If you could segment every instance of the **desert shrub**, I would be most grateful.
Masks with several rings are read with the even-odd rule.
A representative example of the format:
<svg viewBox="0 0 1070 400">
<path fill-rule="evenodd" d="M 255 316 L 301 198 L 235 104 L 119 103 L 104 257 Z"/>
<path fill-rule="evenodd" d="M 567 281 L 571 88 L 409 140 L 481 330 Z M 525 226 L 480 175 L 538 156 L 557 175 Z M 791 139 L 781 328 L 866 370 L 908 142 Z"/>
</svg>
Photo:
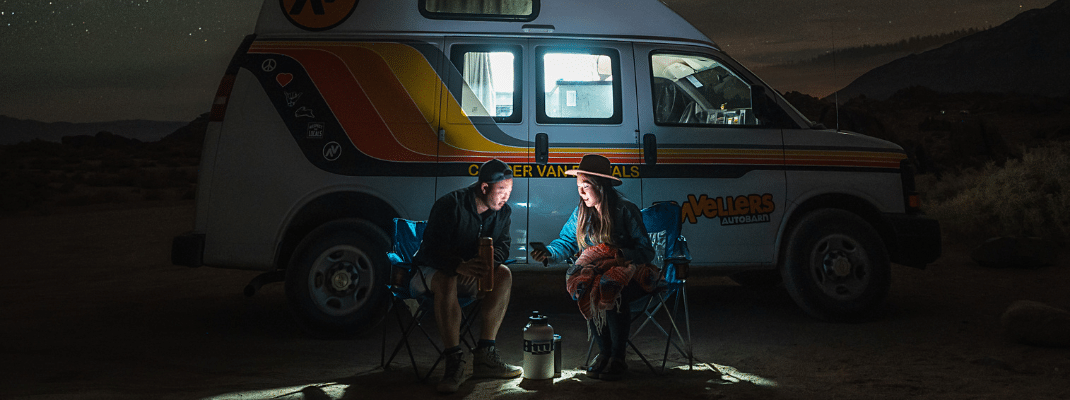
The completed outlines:
<svg viewBox="0 0 1070 400">
<path fill-rule="evenodd" d="M 56 205 L 61 206 L 82 206 L 86 205 L 91 204 L 90 194 L 76 194 L 62 197 L 56 200 Z"/>
<path fill-rule="evenodd" d="M 159 189 L 150 189 L 144 192 L 142 199 L 148 201 L 155 201 L 160 200 L 164 197 Z"/>
<path fill-rule="evenodd" d="M 940 221 L 946 237 L 950 240 L 973 241 L 993 236 L 1032 236 L 1061 241 L 1070 238 L 1070 150 L 1070 144 L 1057 142 L 1045 147 L 1024 150 L 1022 159 L 1012 159 L 1000 166 L 992 161 L 980 169 L 969 169 L 956 173 L 950 173 L 937 180 L 930 176 L 920 177 L 919 184 L 925 198 L 924 202 L 927 213 Z"/>
<path fill-rule="evenodd" d="M 87 173 L 84 178 L 84 183 L 89 186 L 94 187 L 102 187 L 117 186 L 117 178 L 110 174 L 95 172 Z"/>
</svg>

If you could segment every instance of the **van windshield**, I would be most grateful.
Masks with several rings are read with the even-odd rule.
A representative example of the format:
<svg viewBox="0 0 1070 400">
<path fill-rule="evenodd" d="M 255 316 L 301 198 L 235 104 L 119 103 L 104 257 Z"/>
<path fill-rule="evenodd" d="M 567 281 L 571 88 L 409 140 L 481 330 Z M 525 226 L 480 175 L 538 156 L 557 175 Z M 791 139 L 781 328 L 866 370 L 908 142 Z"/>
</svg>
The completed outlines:
<svg viewBox="0 0 1070 400">
<path fill-rule="evenodd" d="M 494 20 L 523 21 L 529 21 L 534 20 L 538 13 L 539 0 L 421 0 L 421 12 L 429 18 L 440 19 Z"/>
</svg>

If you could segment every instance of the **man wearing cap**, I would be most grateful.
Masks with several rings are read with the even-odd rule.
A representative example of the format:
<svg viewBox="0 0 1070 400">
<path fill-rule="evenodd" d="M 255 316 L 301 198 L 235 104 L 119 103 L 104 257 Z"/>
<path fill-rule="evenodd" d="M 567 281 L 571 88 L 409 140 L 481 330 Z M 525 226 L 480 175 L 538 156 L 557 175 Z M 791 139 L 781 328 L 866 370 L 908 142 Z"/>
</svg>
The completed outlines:
<svg viewBox="0 0 1070 400">
<path fill-rule="evenodd" d="M 475 183 L 442 196 L 433 205 L 419 250 L 413 260 L 423 273 L 423 280 L 414 279 L 414 291 L 429 290 L 435 294 L 434 309 L 436 321 L 445 350 L 445 361 L 444 375 L 438 386 L 439 392 L 452 393 L 466 380 L 465 367 L 470 359 L 473 363 L 473 378 L 512 378 L 521 375 L 521 368 L 503 362 L 495 345 L 496 336 L 508 305 L 511 291 L 511 272 L 503 263 L 508 257 L 511 239 L 509 234 L 511 211 L 508 201 L 513 186 L 512 169 L 505 163 L 494 158 L 481 166 Z M 476 295 L 478 279 L 484 274 L 483 262 L 478 258 L 478 246 L 480 237 L 491 237 L 494 241 L 494 289 L 484 294 L 480 310 L 481 323 L 480 342 L 470 355 L 460 347 L 460 334 L 462 316 L 458 296 L 470 297 Z M 430 288 L 423 288 L 423 282 L 427 282 Z"/>
</svg>

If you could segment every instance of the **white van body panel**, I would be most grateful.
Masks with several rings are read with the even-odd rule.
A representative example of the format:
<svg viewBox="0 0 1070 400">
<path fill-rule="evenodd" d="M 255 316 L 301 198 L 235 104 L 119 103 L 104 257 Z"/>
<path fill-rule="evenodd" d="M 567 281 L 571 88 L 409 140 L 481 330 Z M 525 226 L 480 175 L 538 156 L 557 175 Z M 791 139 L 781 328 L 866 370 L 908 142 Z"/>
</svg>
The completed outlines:
<svg viewBox="0 0 1070 400">
<path fill-rule="evenodd" d="M 554 35 L 594 37 L 660 37 L 713 44 L 710 39 L 685 21 L 676 13 L 658 1 L 627 2 L 604 0 L 543 1 L 536 19 L 526 22 L 498 21 L 470 21 L 425 18 L 418 9 L 418 1 L 378 0 L 361 0 L 349 18 L 326 34 L 331 37 L 343 37 L 348 34 L 392 34 L 396 33 L 497 35 L 526 34 L 533 36 L 544 33 Z M 316 37 L 325 35 L 301 30 L 288 21 L 280 11 L 278 1 L 268 0 L 262 8 L 255 30 L 261 38 L 304 36 Z M 545 32 L 545 25 L 552 25 L 552 32 Z M 525 25 L 530 26 L 525 33 Z"/>
<path fill-rule="evenodd" d="M 403 217 L 417 220 L 426 218 L 435 195 L 435 178 L 427 177 L 392 178 L 388 177 L 348 177 L 329 173 L 312 166 L 294 146 L 291 137 L 271 133 L 287 130 L 268 101 L 265 93 L 248 71 L 239 72 L 227 117 L 221 129 L 228 133 L 219 141 L 218 151 L 240 157 L 218 157 L 207 169 L 219 173 L 213 185 L 205 185 L 206 198 L 227 199 L 209 203 L 201 213 L 213 216 L 206 225 L 205 264 L 234 266 L 245 269 L 268 270 L 275 268 L 276 247 L 294 215 L 305 205 L 322 195 L 341 192 L 367 193 L 385 200 Z"/>
</svg>

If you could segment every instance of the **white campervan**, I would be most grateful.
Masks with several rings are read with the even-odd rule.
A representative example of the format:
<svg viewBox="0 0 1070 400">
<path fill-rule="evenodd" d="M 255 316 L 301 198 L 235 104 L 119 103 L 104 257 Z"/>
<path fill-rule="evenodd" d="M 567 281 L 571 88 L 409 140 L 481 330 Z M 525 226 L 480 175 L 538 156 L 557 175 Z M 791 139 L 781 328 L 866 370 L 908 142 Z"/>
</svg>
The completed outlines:
<svg viewBox="0 0 1070 400">
<path fill-rule="evenodd" d="M 940 256 L 939 225 L 919 214 L 910 161 L 902 148 L 880 139 L 815 127 L 773 90 L 718 48 L 716 44 L 659 1 L 574 0 L 570 1 L 512 0 L 265 0 L 254 33 L 238 49 L 222 81 L 211 114 L 200 168 L 195 229 L 175 239 L 172 253 L 175 264 L 265 271 L 249 287 L 285 278 L 287 296 L 303 327 L 329 334 L 359 330 L 384 305 L 392 218 L 426 219 L 435 198 L 472 182 L 480 164 L 495 157 L 514 166 L 512 257 L 525 263 L 527 242 L 553 239 L 577 203 L 574 182 L 563 174 L 589 152 L 610 158 L 624 194 L 642 207 L 664 200 L 678 201 L 694 266 L 713 269 L 746 284 L 780 278 L 801 308 L 820 318 L 839 319 L 863 316 L 883 300 L 889 288 L 890 262 L 921 267 Z"/>
</svg>

